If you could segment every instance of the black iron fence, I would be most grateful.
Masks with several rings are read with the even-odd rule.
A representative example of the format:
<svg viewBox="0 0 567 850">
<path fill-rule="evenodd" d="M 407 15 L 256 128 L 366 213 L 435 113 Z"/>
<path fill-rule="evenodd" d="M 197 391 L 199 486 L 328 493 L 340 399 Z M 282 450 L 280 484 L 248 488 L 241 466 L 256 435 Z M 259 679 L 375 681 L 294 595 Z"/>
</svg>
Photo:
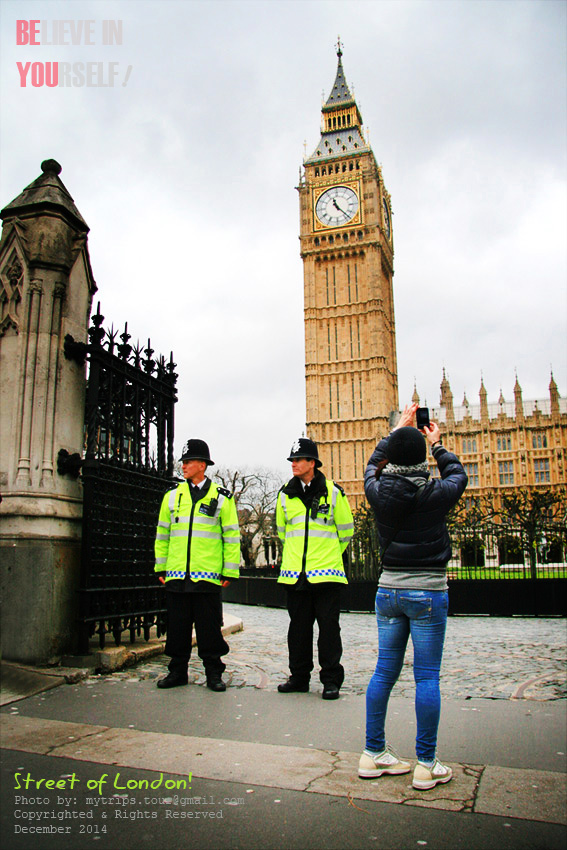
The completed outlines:
<svg viewBox="0 0 567 850">
<path fill-rule="evenodd" d="M 122 334 L 103 330 L 100 306 L 89 330 L 90 343 L 81 353 L 89 362 L 85 423 L 85 454 L 81 465 L 84 490 L 81 579 L 80 652 L 88 652 L 89 639 L 96 633 L 101 648 L 110 632 L 118 645 L 125 630 L 132 641 L 140 635 L 148 639 L 151 627 L 156 626 L 158 636 L 166 630 L 164 596 L 155 579 L 153 549 L 157 517 L 162 495 L 174 485 L 173 474 L 174 407 L 176 400 L 176 377 L 173 359 L 154 358 L 150 342 L 146 348 L 131 345 L 127 326 Z M 81 357 L 80 347 L 71 339 L 66 339 L 66 356 Z"/>
<path fill-rule="evenodd" d="M 567 528 L 559 523 L 542 525 L 535 536 L 531 535 L 523 528 L 516 525 L 491 523 L 479 528 L 458 529 L 453 532 L 453 557 L 447 566 L 450 579 L 542 579 L 567 577 Z"/>
<path fill-rule="evenodd" d="M 541 527 L 535 540 L 520 526 L 508 524 L 486 523 L 479 527 L 459 527 L 451 530 L 453 556 L 447 567 L 449 578 L 455 581 L 469 579 L 522 579 L 567 578 L 567 527 L 560 523 L 550 523 Z M 361 535 L 357 534 L 347 552 L 347 572 L 350 579 L 357 581 L 373 580 L 378 576 L 379 553 L 380 549 L 377 532 L 370 523 Z"/>
<path fill-rule="evenodd" d="M 564 524 L 556 523 L 541 526 L 537 534 L 530 534 L 519 526 L 500 523 L 485 523 L 481 526 L 459 526 L 452 531 L 453 558 L 448 565 L 450 613 L 456 614 L 564 616 L 567 585 L 567 531 Z M 373 611 L 378 577 L 379 543 L 372 517 L 363 513 L 355 517 L 355 536 L 345 556 L 349 584 L 342 587 L 341 608 L 345 611 Z M 286 605 L 284 588 L 275 581 L 279 573 L 279 567 L 243 570 L 240 582 L 230 586 L 224 595 L 228 601 L 282 607 Z"/>
</svg>

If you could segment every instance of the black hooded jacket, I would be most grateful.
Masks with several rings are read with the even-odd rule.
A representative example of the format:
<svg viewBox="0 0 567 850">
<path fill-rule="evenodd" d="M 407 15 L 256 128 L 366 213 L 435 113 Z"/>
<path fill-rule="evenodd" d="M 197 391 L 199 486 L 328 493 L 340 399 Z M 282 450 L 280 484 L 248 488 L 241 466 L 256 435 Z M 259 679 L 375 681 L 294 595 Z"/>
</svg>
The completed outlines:
<svg viewBox="0 0 567 850">
<path fill-rule="evenodd" d="M 386 457 L 387 437 L 379 442 L 368 463 L 364 478 L 366 496 L 375 514 L 381 546 L 385 545 L 391 540 L 384 554 L 383 565 L 390 570 L 444 570 L 451 556 L 451 544 L 445 521 L 446 516 L 465 490 L 468 480 L 462 464 L 455 455 L 441 446 L 435 447 L 434 456 L 442 478 L 429 480 L 428 473 L 418 473 L 414 476 L 384 473 L 376 480 L 375 474 L 378 466 Z M 414 501 L 415 494 L 420 486 L 424 488 L 420 496 Z"/>
</svg>

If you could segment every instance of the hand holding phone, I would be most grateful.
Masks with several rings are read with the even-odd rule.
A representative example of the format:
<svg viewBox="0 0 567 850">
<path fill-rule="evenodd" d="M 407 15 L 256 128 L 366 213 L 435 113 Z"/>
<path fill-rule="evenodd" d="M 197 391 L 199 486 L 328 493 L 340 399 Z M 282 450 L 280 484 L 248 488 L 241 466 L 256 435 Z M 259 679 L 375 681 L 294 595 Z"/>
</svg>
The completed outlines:
<svg viewBox="0 0 567 850">
<path fill-rule="evenodd" d="M 430 422 L 429 413 L 429 409 L 426 407 L 418 407 L 416 411 L 416 426 L 418 430 L 423 431 L 429 427 Z"/>
</svg>

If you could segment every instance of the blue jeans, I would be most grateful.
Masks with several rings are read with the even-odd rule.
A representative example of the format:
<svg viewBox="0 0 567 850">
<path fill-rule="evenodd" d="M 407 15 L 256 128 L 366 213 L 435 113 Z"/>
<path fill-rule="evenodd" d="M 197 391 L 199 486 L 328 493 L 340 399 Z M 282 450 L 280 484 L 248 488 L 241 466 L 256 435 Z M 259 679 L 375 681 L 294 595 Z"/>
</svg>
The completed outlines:
<svg viewBox="0 0 567 850">
<path fill-rule="evenodd" d="M 446 627 L 448 606 L 448 591 L 438 591 L 379 588 L 376 597 L 376 611 L 378 627 L 379 649 L 377 666 L 366 691 L 366 749 L 378 753 L 385 749 L 385 719 L 390 693 L 402 669 L 408 638 L 411 633 L 414 652 L 414 676 L 416 684 L 415 706 L 417 721 L 416 753 L 419 760 L 431 761 L 435 758 L 440 711 L 440 697 L 439 678 Z"/>
</svg>

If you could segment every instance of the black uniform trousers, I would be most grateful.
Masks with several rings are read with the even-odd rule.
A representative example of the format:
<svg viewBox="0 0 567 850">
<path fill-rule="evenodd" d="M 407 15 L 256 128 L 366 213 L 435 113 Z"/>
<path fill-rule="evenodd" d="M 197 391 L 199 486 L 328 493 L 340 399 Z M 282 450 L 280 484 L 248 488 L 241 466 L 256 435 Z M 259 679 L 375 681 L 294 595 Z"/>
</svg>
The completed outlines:
<svg viewBox="0 0 567 850">
<path fill-rule="evenodd" d="M 306 581 L 300 589 L 288 588 L 287 604 L 290 620 L 288 635 L 289 663 L 291 673 L 294 679 L 307 683 L 313 668 L 313 626 L 316 619 L 319 627 L 319 633 L 317 642 L 319 663 L 321 668 L 320 679 L 323 685 L 334 684 L 340 688 L 344 679 L 344 669 L 341 664 L 342 646 L 339 621 L 340 613 L 340 584 L 336 582 L 310 583 Z"/>
<path fill-rule="evenodd" d="M 172 673 L 185 675 L 191 654 L 192 630 L 195 624 L 198 654 L 203 663 L 207 677 L 211 674 L 222 674 L 226 667 L 220 657 L 229 653 L 229 647 L 222 634 L 222 601 L 220 591 L 192 593 L 166 592 L 168 620 L 167 635 L 165 653 L 172 657 L 167 669 Z"/>
</svg>

